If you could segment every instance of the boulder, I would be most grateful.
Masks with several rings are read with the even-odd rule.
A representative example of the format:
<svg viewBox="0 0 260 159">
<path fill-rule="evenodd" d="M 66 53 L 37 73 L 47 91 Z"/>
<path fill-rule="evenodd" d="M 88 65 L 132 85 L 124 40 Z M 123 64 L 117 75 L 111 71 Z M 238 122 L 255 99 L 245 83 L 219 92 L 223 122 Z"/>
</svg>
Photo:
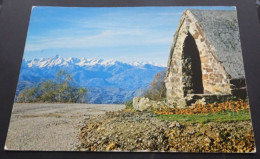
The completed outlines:
<svg viewBox="0 0 260 159">
<path fill-rule="evenodd" d="M 137 110 L 142 111 L 154 109 L 166 107 L 173 107 L 173 106 L 168 104 L 167 102 L 163 101 L 158 101 L 150 100 L 149 98 L 143 97 L 134 97 L 133 100 L 133 107 Z"/>
<path fill-rule="evenodd" d="M 133 100 L 133 106 L 136 110 L 143 111 L 150 109 L 153 107 L 153 102 L 148 99 L 149 98 L 141 97 L 134 97 Z"/>
</svg>

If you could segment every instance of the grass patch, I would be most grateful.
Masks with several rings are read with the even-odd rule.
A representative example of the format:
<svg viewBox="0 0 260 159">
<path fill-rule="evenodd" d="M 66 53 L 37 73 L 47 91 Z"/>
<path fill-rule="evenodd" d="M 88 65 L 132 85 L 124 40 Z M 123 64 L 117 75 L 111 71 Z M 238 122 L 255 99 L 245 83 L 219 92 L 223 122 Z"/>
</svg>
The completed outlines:
<svg viewBox="0 0 260 159">
<path fill-rule="evenodd" d="M 133 106 L 133 100 L 131 99 L 132 100 L 128 100 L 124 103 L 126 107 L 124 108 L 127 109 L 134 109 Z"/>
<path fill-rule="evenodd" d="M 214 122 L 218 122 L 222 123 L 223 122 L 227 122 L 242 121 L 251 120 L 250 112 L 247 110 L 240 110 L 242 111 L 234 112 L 230 112 L 230 111 L 214 113 L 204 114 L 182 115 L 184 114 L 163 115 L 156 115 L 157 119 L 163 120 L 174 121 L 186 122 L 193 123 L 201 123 Z"/>
</svg>

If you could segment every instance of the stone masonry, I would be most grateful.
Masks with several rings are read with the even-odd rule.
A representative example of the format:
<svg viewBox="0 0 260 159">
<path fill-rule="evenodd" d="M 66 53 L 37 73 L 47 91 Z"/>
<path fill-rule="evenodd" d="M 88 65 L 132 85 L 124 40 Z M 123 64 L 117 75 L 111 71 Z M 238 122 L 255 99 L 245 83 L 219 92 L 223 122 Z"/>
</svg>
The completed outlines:
<svg viewBox="0 0 260 159">
<path fill-rule="evenodd" d="M 143 97 L 137 97 L 133 99 L 133 104 L 136 109 L 141 111 L 159 107 L 159 105 L 163 105 L 167 107 L 182 107 L 191 106 L 197 103 L 206 104 L 204 103 L 215 101 L 224 101 L 234 97 L 243 99 L 247 98 L 244 68 L 237 20 L 236 11 L 197 10 L 185 10 L 181 18 L 177 29 L 174 35 L 173 42 L 170 50 L 170 54 L 168 62 L 167 71 L 165 76 L 166 98 L 165 102 L 158 104 L 155 102 Z"/>
<path fill-rule="evenodd" d="M 217 95 L 222 96 L 230 95 L 238 91 L 246 96 L 244 69 L 240 44 L 236 12 L 234 11 L 195 10 L 186 10 L 181 17 L 179 25 L 175 34 L 173 42 L 171 47 L 166 76 L 165 78 L 167 102 L 170 104 L 180 107 L 185 107 L 193 95 L 206 96 Z"/>
</svg>

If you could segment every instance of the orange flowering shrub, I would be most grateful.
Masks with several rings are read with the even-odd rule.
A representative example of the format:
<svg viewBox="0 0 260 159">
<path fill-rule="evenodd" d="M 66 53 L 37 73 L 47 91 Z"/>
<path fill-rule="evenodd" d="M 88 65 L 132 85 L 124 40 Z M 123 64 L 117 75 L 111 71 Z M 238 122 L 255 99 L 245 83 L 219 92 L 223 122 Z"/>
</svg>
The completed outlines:
<svg viewBox="0 0 260 159">
<path fill-rule="evenodd" d="M 185 115 L 200 114 L 216 113 L 219 112 L 230 111 L 237 112 L 241 110 L 248 110 L 249 112 L 249 105 L 247 101 L 239 100 L 237 101 L 228 101 L 221 103 L 214 103 L 205 105 L 199 104 L 189 108 L 169 108 L 159 109 L 154 111 L 155 114 L 164 115 L 181 114 Z"/>
</svg>

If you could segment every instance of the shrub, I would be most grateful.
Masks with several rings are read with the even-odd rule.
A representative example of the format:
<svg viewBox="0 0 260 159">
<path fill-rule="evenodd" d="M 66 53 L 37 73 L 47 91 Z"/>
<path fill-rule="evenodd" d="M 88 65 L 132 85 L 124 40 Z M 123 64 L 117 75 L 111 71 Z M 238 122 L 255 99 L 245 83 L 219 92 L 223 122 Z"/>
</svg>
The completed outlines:
<svg viewBox="0 0 260 159">
<path fill-rule="evenodd" d="M 131 99 L 132 100 L 128 100 L 125 102 L 126 108 L 127 109 L 133 109 L 133 100 Z"/>
<path fill-rule="evenodd" d="M 166 89 L 164 79 L 165 75 L 165 71 L 161 71 L 159 72 L 155 75 L 153 80 L 150 85 L 150 88 L 144 93 L 144 97 L 146 97 L 152 100 L 157 100 L 157 101 L 161 100 L 166 97 Z"/>
<path fill-rule="evenodd" d="M 17 100 L 17 102 L 49 102 L 51 103 L 55 102 L 62 103 L 85 103 L 86 99 L 87 89 L 78 87 L 75 84 L 73 79 L 70 74 L 65 71 L 61 70 L 59 70 L 56 75 L 56 77 L 52 80 L 48 80 L 42 81 L 28 88 L 23 89 L 19 94 Z"/>
</svg>

